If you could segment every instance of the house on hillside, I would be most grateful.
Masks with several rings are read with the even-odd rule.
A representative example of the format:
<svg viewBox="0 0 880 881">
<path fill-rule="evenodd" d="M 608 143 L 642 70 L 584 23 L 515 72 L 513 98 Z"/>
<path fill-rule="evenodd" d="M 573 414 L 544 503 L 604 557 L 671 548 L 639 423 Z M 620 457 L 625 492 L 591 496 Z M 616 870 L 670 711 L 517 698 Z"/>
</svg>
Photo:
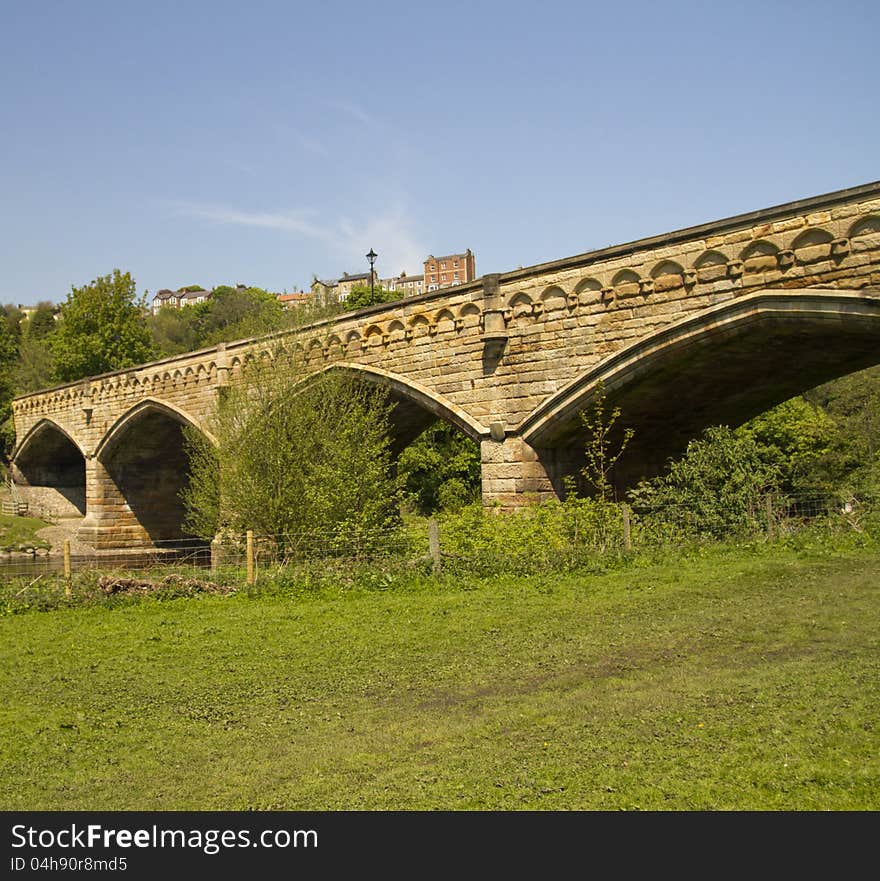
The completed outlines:
<svg viewBox="0 0 880 881">
<path fill-rule="evenodd" d="M 194 305 L 211 299 L 212 293 L 204 289 L 188 290 L 183 288 L 176 291 L 165 289 L 159 290 L 153 297 L 151 308 L 152 313 L 156 314 L 160 309 L 167 306 L 175 308 L 180 308 L 187 305 Z"/>
<path fill-rule="evenodd" d="M 299 291 L 287 294 L 277 294 L 276 297 L 284 308 L 289 309 L 310 305 L 314 303 L 316 299 L 316 295 L 312 292 Z"/>
</svg>

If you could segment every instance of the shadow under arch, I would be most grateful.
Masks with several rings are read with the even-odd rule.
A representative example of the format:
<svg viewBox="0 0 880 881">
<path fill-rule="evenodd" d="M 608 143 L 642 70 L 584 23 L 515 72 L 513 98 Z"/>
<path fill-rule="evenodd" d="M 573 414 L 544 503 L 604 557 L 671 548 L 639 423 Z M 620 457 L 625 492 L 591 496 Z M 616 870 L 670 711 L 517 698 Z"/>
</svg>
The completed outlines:
<svg viewBox="0 0 880 881">
<path fill-rule="evenodd" d="M 594 400 L 601 383 L 609 406 L 621 407 L 620 426 L 631 426 L 636 432 L 612 479 L 618 491 L 659 472 L 668 460 L 682 454 L 687 442 L 713 423 L 735 427 L 776 404 L 834 378 L 880 363 L 880 297 L 857 291 L 809 288 L 764 290 L 707 309 L 653 333 L 597 363 L 537 407 L 517 428 L 523 439 L 557 465 L 558 475 L 577 472 L 585 438 L 578 414 Z"/>
<path fill-rule="evenodd" d="M 454 403 L 419 383 L 382 369 L 349 362 L 336 362 L 303 379 L 297 386 L 305 389 L 325 375 L 340 374 L 386 389 L 392 401 L 391 418 L 392 453 L 396 456 L 437 418 L 450 423 L 472 439 L 478 442 L 489 437 L 489 429 Z"/>
<path fill-rule="evenodd" d="M 38 501 L 36 507 L 59 513 L 84 515 L 86 511 L 86 491 L 85 456 L 81 447 L 70 432 L 53 420 L 44 417 L 32 427 L 16 446 L 11 457 L 11 467 L 14 483 L 20 486 L 49 488 L 57 494 L 57 502 L 48 497 Z"/>
<path fill-rule="evenodd" d="M 181 495 L 189 480 L 189 460 L 183 432 L 184 426 L 192 426 L 216 445 L 216 440 L 185 411 L 154 398 L 148 398 L 139 402 L 119 417 L 101 440 L 94 454 L 113 486 L 102 494 L 119 495 L 127 506 L 135 525 L 141 528 L 152 542 L 191 538 L 184 528 L 185 509 Z"/>
</svg>

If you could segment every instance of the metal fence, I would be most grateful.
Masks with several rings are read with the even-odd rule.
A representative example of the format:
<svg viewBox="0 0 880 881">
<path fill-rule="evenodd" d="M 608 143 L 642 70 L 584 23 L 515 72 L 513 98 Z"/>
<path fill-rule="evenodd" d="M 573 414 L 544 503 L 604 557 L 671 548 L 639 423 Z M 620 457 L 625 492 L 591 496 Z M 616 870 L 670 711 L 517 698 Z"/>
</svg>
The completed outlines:
<svg viewBox="0 0 880 881">
<path fill-rule="evenodd" d="M 157 541 L 150 547 L 72 553 L 70 543 L 49 549 L 0 553 L 0 581 L 43 581 L 57 577 L 68 582 L 77 575 L 125 571 L 183 572 L 201 578 L 227 577 L 251 585 L 267 573 L 299 568 L 313 572 L 322 566 L 337 573 L 356 567 L 417 566 L 434 573 L 446 568 L 456 571 L 479 571 L 573 568 L 604 555 L 629 553 L 649 546 L 746 536 L 775 539 L 827 520 L 860 530 L 860 520 L 866 509 L 858 500 L 829 496 L 766 496 L 738 519 L 714 508 L 703 512 L 698 505 L 670 505 L 650 511 L 610 504 L 599 517 L 592 507 L 541 506 L 510 516 L 475 512 L 469 518 L 453 515 L 435 520 L 418 519 L 387 529 L 327 529 L 262 536 L 252 532 L 224 534 L 212 542 L 196 539 Z"/>
</svg>

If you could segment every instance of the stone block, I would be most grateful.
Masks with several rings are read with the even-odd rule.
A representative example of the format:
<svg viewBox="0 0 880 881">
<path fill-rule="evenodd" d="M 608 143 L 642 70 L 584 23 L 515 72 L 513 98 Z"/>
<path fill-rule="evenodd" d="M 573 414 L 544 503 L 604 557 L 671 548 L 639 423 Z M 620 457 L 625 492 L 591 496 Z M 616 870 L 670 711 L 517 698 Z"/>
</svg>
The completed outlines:
<svg viewBox="0 0 880 881">
<path fill-rule="evenodd" d="M 813 245 L 797 249 L 795 253 L 798 263 L 805 265 L 827 260 L 831 254 L 831 244 L 823 244 Z"/>
<path fill-rule="evenodd" d="M 806 216 L 806 225 L 811 226 L 821 225 L 831 221 L 831 212 L 826 210 L 811 213 Z"/>
</svg>

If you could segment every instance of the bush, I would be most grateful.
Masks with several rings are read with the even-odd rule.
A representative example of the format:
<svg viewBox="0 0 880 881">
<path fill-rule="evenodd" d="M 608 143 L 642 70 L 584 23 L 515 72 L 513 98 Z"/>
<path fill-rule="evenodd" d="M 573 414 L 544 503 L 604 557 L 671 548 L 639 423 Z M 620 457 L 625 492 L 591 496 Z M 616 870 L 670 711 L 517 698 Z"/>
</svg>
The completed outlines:
<svg viewBox="0 0 880 881">
<path fill-rule="evenodd" d="M 399 520 L 399 481 L 392 476 L 388 422 L 390 407 L 385 391 L 338 374 L 326 374 L 304 385 L 286 363 L 251 368 L 239 382 L 224 392 L 210 425 L 216 447 L 204 436 L 190 432 L 187 436 L 192 479 L 184 494 L 188 529 L 200 537 L 211 540 L 217 533 L 253 530 L 258 536 L 272 536 L 279 546 L 291 552 L 304 544 L 357 544 L 366 549 Z"/>
<path fill-rule="evenodd" d="M 745 436 L 738 436 L 726 426 L 714 426 L 707 429 L 700 438 L 689 443 L 684 457 L 670 464 L 666 473 L 650 480 L 644 480 L 629 494 L 634 508 L 641 515 L 646 529 L 665 541 L 699 538 L 717 539 L 753 534 L 766 528 L 766 495 L 778 492 L 779 473 L 776 467 L 763 461 L 754 440 Z"/>
</svg>

